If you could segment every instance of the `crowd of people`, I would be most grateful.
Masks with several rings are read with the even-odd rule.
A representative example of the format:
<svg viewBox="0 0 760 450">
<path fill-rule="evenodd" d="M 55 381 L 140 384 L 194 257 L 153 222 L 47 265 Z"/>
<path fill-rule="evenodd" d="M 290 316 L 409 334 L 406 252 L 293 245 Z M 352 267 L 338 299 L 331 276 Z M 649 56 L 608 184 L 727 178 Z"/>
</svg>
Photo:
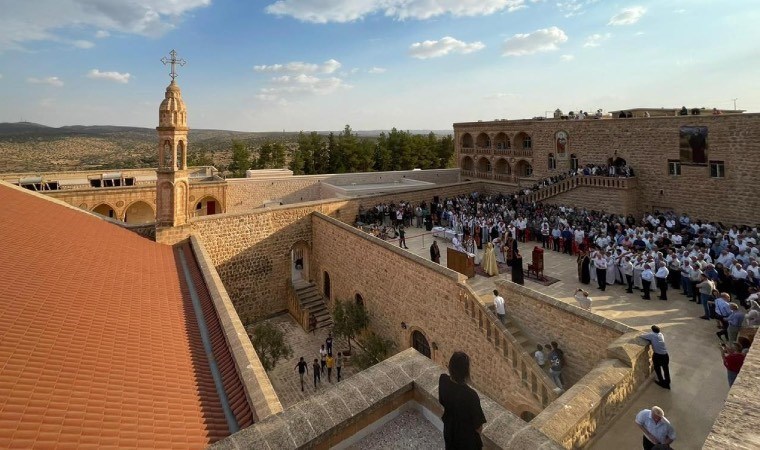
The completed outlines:
<svg viewBox="0 0 760 450">
<path fill-rule="evenodd" d="M 500 263 L 515 264 L 519 253 L 517 242 L 536 241 L 545 249 L 575 255 L 580 284 L 595 285 L 601 291 L 618 288 L 632 295 L 637 289 L 643 301 L 652 301 L 654 294 L 661 301 L 672 300 L 673 291 L 701 306 L 701 320 L 714 320 L 718 328 L 716 335 L 721 345 L 721 355 L 730 386 L 739 372 L 751 341 L 741 336 L 741 327 L 760 324 L 760 256 L 758 228 L 745 225 L 728 225 L 718 222 L 704 221 L 670 211 L 654 211 L 639 218 L 580 208 L 529 202 L 521 195 L 471 193 L 415 205 L 405 202 L 395 205 L 380 205 L 362 216 L 376 222 L 422 227 L 443 226 L 454 231 L 452 246 L 476 255 L 476 264 L 486 255 Z M 667 351 L 658 342 L 659 328 L 647 336 L 653 346 L 658 385 L 670 389 Z M 594 166 L 539 182 L 535 190 L 584 173 L 608 174 L 609 167 Z M 580 307 L 590 310 L 592 301 L 588 290 L 581 288 L 574 293 Z M 551 359 L 552 346 L 537 349 L 534 358 L 544 367 Z M 675 438 L 667 433 L 657 436 L 651 433 L 644 437 L 654 446 Z M 664 419 L 662 413 L 652 408 L 643 422 L 657 425 L 657 417 Z M 551 367 L 549 373 L 559 389 L 563 388 L 561 376 L 553 377 Z M 440 259 L 440 251 L 434 253 L 431 248 L 431 259 Z M 501 319 L 505 311 L 495 304 Z"/>
</svg>

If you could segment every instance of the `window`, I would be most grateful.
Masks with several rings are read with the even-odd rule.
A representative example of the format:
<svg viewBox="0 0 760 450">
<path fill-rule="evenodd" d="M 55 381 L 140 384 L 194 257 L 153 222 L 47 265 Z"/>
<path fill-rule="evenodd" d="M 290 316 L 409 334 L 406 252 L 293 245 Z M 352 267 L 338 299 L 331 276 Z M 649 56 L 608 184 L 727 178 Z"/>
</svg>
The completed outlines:
<svg viewBox="0 0 760 450">
<path fill-rule="evenodd" d="M 668 160 L 668 174 L 672 176 L 677 176 L 681 175 L 681 164 L 680 160 Z"/>
<path fill-rule="evenodd" d="M 710 164 L 710 176 L 713 178 L 725 178 L 725 166 L 723 161 L 710 161 L 709 166 Z"/>
<path fill-rule="evenodd" d="M 571 154 L 570 159 L 571 169 L 573 170 L 577 170 L 578 168 L 578 159 L 576 155 L 575 154 Z"/>
<path fill-rule="evenodd" d="M 523 149 L 531 149 L 532 147 L 532 142 L 531 137 L 527 136 L 523 138 Z"/>
<path fill-rule="evenodd" d="M 551 170 L 556 170 L 556 159 L 554 156 L 554 154 L 550 153 L 548 157 L 548 169 Z"/>
</svg>

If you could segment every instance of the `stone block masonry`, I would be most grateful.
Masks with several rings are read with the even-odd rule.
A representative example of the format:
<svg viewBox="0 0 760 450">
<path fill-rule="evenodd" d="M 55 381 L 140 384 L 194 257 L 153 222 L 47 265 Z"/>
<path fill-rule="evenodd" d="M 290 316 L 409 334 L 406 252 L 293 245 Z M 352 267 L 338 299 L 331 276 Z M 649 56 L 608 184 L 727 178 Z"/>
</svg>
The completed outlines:
<svg viewBox="0 0 760 450">
<path fill-rule="evenodd" d="M 371 328 L 380 335 L 395 342 L 399 351 L 411 347 L 414 333 L 418 332 L 427 340 L 433 360 L 444 366 L 454 351 L 463 350 L 471 356 L 473 384 L 506 408 L 518 414 L 528 410 L 533 412 L 542 410 L 541 402 L 533 395 L 530 383 L 523 383 L 516 367 L 518 363 L 514 355 L 509 358 L 494 343 L 496 333 L 484 315 L 469 315 L 458 297 L 459 283 L 464 281 L 463 275 L 433 263 L 323 215 L 315 214 L 312 218 L 313 247 L 311 264 L 318 273 L 317 282 L 324 293 L 325 272 L 330 278 L 331 305 L 338 299 L 352 301 L 359 293 L 371 317 Z"/>
</svg>

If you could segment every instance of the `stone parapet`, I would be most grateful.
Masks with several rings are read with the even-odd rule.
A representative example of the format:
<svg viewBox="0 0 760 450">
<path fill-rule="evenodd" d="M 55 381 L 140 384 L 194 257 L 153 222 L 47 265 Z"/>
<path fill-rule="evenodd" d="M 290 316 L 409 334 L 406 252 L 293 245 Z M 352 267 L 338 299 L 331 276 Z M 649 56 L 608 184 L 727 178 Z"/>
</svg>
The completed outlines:
<svg viewBox="0 0 760 450">
<path fill-rule="evenodd" d="M 415 401 L 435 414 L 441 414 L 442 410 L 438 400 L 438 378 L 445 370 L 412 349 L 408 349 L 337 384 L 312 397 L 285 410 L 280 414 L 267 418 L 212 445 L 211 449 L 249 449 L 269 448 L 286 449 L 309 448 L 326 449 L 339 444 L 403 405 Z M 520 450 L 538 449 L 555 450 L 561 448 L 544 434 L 481 394 L 481 404 L 487 420 L 482 432 L 485 447 Z"/>
<path fill-rule="evenodd" d="M 217 272 L 201 241 L 194 235 L 190 235 L 190 241 L 195 257 L 214 306 L 218 320 L 224 333 L 226 343 L 235 364 L 236 371 L 245 389 L 247 400 L 254 414 L 254 420 L 259 421 L 282 411 L 282 406 L 267 374 L 257 354 Z"/>
</svg>

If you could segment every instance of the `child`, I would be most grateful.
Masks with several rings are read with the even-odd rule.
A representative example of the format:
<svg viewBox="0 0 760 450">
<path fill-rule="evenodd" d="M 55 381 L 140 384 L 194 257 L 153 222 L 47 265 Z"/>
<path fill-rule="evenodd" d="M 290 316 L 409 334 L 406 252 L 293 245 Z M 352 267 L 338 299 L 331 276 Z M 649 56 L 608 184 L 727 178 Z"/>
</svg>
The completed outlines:
<svg viewBox="0 0 760 450">
<path fill-rule="evenodd" d="M 534 353 L 534 357 L 536 361 L 537 364 L 542 368 L 544 368 L 546 361 L 546 356 L 543 350 L 542 344 L 538 344 L 536 352 Z"/>
<path fill-rule="evenodd" d="M 589 296 L 588 292 L 580 288 L 576 290 L 574 297 L 578 303 L 581 308 L 590 312 L 592 300 Z"/>
</svg>

